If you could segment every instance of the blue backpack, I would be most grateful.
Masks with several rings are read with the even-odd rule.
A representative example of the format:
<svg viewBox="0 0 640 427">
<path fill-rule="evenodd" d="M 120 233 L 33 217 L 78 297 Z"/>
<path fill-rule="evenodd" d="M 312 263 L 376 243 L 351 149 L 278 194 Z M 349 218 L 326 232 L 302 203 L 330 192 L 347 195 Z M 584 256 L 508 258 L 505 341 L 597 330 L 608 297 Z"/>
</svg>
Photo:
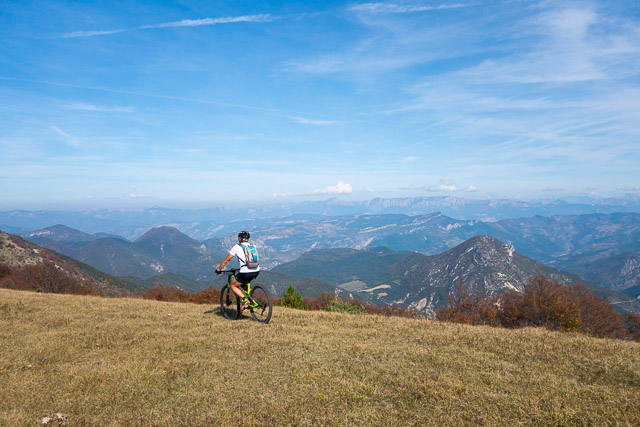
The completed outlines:
<svg viewBox="0 0 640 427">
<path fill-rule="evenodd" d="M 240 246 L 244 249 L 245 258 L 245 264 L 247 268 L 253 269 L 259 267 L 259 258 L 258 254 L 257 249 L 254 244 L 248 244 Z"/>
</svg>

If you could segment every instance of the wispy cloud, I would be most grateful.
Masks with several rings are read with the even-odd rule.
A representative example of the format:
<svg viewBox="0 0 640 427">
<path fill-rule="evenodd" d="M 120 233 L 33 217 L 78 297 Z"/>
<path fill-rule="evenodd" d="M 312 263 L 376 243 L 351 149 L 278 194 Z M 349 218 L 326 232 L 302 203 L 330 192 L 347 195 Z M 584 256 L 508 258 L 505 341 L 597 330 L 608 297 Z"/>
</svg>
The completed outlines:
<svg viewBox="0 0 640 427">
<path fill-rule="evenodd" d="M 518 50 L 499 52 L 491 59 L 469 67 L 426 77 L 408 91 L 415 97 L 397 108 L 396 113 L 421 110 L 432 120 L 455 119 L 456 127 L 448 126 L 447 135 L 468 141 L 479 150 L 470 150 L 476 161 L 480 155 L 483 161 L 495 162 L 563 159 L 591 163 L 619 160 L 633 156 L 634 150 L 629 144 L 634 132 L 640 131 L 640 94 L 635 83 L 640 65 L 640 29 L 626 22 L 621 17 L 605 16 L 591 5 L 580 8 L 557 7 L 550 1 L 533 14 L 508 25 L 516 26 L 523 40 L 518 43 Z M 501 34 L 515 34 L 515 26 L 512 31 L 503 28 Z M 479 143 L 479 139 L 493 143 Z"/>
<path fill-rule="evenodd" d="M 257 14 L 255 15 L 248 15 L 232 17 L 211 18 L 195 19 L 187 19 L 179 21 L 163 23 L 151 25 L 146 25 L 138 27 L 138 29 L 151 29 L 160 28 L 183 27 L 189 27 L 208 26 L 222 24 L 244 22 L 253 22 L 255 23 L 270 22 L 275 19 L 269 14 Z"/>
<path fill-rule="evenodd" d="M 365 37 L 353 39 L 341 44 L 339 50 L 322 54 L 321 56 L 288 61 L 285 65 L 285 71 L 315 74 L 340 73 L 351 73 L 358 77 L 397 70 L 442 59 L 457 57 L 463 50 L 475 51 L 472 47 L 476 30 L 465 20 L 459 21 L 441 21 L 434 17 L 425 19 L 415 17 L 415 13 L 455 8 L 472 7 L 472 4 L 414 5 L 387 3 L 366 3 L 346 9 L 368 30 Z"/>
<path fill-rule="evenodd" d="M 365 3 L 351 7 L 350 10 L 359 12 L 378 13 L 391 13 L 395 14 L 423 12 L 429 11 L 451 9 L 461 8 L 470 6 L 462 3 L 452 4 L 428 5 L 405 5 L 393 3 Z"/>
<path fill-rule="evenodd" d="M 535 40 L 522 52 L 486 61 L 461 73 L 458 78 L 479 82 L 522 83 L 526 84 L 539 83 L 550 83 L 561 84 L 608 79 L 615 77 L 622 77 L 636 73 L 627 67 L 637 62 L 640 51 L 640 33 L 637 28 L 633 31 L 624 31 L 625 23 L 598 14 L 594 8 L 552 8 L 519 23 L 523 34 Z"/>
<path fill-rule="evenodd" d="M 96 31 L 75 31 L 63 34 L 60 38 L 71 38 L 99 36 L 115 34 L 129 31 L 155 29 L 181 27 L 189 27 L 210 26 L 224 24 L 246 22 L 259 23 L 270 22 L 276 19 L 269 14 L 256 14 L 252 15 L 247 15 L 227 17 L 194 19 L 188 19 L 177 21 L 148 25 L 144 25 L 129 29 L 100 30 Z"/>
<path fill-rule="evenodd" d="M 335 125 L 339 123 L 338 121 L 330 120 L 325 120 L 309 119 L 300 117 L 290 116 L 289 118 L 300 124 L 311 125 L 322 126 Z"/>
<path fill-rule="evenodd" d="M 58 135 L 62 137 L 65 142 L 70 145 L 76 147 L 83 145 L 82 141 L 80 139 L 69 134 L 58 127 L 54 126 L 52 126 L 48 127 Z"/>
<path fill-rule="evenodd" d="M 99 106 L 91 104 L 81 103 L 73 103 L 62 106 L 66 109 L 80 111 L 110 112 L 119 113 L 130 113 L 134 112 L 134 108 L 129 106 L 122 107 L 120 106 Z"/>
<path fill-rule="evenodd" d="M 63 34 L 59 37 L 64 38 L 72 38 L 89 37 L 107 35 L 115 34 L 120 33 L 127 31 L 123 29 L 117 29 L 115 30 L 93 31 L 75 31 Z"/>
<path fill-rule="evenodd" d="M 80 85 L 67 83 L 28 79 L 9 77 L 0 75 L 0 80 L 16 81 L 39 84 L 43 85 L 83 89 L 87 90 L 121 94 L 177 101 L 190 103 L 194 103 L 251 110 L 273 115 L 291 118 L 291 112 L 272 108 L 267 108 L 250 105 L 237 104 L 226 102 L 219 102 L 214 100 L 202 98 L 195 98 L 176 96 L 165 95 L 158 93 L 149 93 L 138 91 L 117 89 L 113 88 L 90 86 Z"/>
</svg>

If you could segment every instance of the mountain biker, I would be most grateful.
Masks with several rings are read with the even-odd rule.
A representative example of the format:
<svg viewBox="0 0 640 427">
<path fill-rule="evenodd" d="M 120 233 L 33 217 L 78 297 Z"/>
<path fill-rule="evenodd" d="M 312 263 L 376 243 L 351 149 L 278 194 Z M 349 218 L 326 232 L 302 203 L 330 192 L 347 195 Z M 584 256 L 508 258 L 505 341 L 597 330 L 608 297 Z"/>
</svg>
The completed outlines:
<svg viewBox="0 0 640 427">
<path fill-rule="evenodd" d="M 245 285 L 249 283 L 258 276 L 261 267 L 249 268 L 247 265 L 245 252 L 243 246 L 247 246 L 251 235 L 246 231 L 241 231 L 238 235 L 238 244 L 234 245 L 230 250 L 228 256 L 224 259 L 216 270 L 216 274 L 221 274 L 221 271 L 234 256 L 237 258 L 241 266 L 239 273 L 237 273 L 230 283 L 231 290 L 238 296 L 243 299 L 243 303 L 241 307 L 241 311 L 249 306 L 250 302 L 239 287 L 241 285 Z"/>
</svg>

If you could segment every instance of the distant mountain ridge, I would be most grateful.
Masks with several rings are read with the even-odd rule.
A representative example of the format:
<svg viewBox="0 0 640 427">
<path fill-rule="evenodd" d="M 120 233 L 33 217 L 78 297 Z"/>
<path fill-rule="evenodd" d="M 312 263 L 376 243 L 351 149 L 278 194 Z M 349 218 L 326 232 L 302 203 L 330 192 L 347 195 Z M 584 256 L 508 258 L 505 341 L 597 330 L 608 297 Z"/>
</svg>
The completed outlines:
<svg viewBox="0 0 640 427">
<path fill-rule="evenodd" d="M 585 198 L 569 202 L 560 200 L 526 201 L 514 199 L 491 199 L 479 200 L 448 196 L 399 198 L 378 198 L 362 201 L 348 201 L 338 198 L 309 202 L 288 202 L 284 201 L 252 207 L 219 207 L 203 209 L 172 209 L 159 207 L 140 209 L 94 209 L 63 211 L 33 211 L 17 210 L 0 212 L 0 229 L 17 234 L 24 234 L 56 224 L 62 224 L 91 233 L 104 232 L 121 236 L 133 240 L 149 229 L 164 225 L 173 226 L 194 239 L 203 240 L 226 234 L 236 229 L 231 225 L 236 221 L 251 221 L 257 219 L 296 216 L 341 216 L 395 214 L 414 216 L 426 215 L 438 212 L 450 217 L 471 220 L 493 221 L 517 217 L 591 214 L 595 213 L 640 212 L 640 196 L 628 194 L 626 197 L 605 199 Z"/>
</svg>

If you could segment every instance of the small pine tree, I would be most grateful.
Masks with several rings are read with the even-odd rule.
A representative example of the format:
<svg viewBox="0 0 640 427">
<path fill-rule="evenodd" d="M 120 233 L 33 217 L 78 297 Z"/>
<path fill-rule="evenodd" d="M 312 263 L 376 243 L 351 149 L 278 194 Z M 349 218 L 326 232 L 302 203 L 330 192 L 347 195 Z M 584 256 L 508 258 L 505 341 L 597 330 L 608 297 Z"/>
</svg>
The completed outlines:
<svg viewBox="0 0 640 427">
<path fill-rule="evenodd" d="M 291 284 L 284 293 L 284 298 L 281 302 L 281 306 L 289 307 L 302 310 L 307 310 L 308 306 L 303 303 L 303 299 L 301 295 L 297 292 L 295 292 L 295 288 Z"/>
</svg>

